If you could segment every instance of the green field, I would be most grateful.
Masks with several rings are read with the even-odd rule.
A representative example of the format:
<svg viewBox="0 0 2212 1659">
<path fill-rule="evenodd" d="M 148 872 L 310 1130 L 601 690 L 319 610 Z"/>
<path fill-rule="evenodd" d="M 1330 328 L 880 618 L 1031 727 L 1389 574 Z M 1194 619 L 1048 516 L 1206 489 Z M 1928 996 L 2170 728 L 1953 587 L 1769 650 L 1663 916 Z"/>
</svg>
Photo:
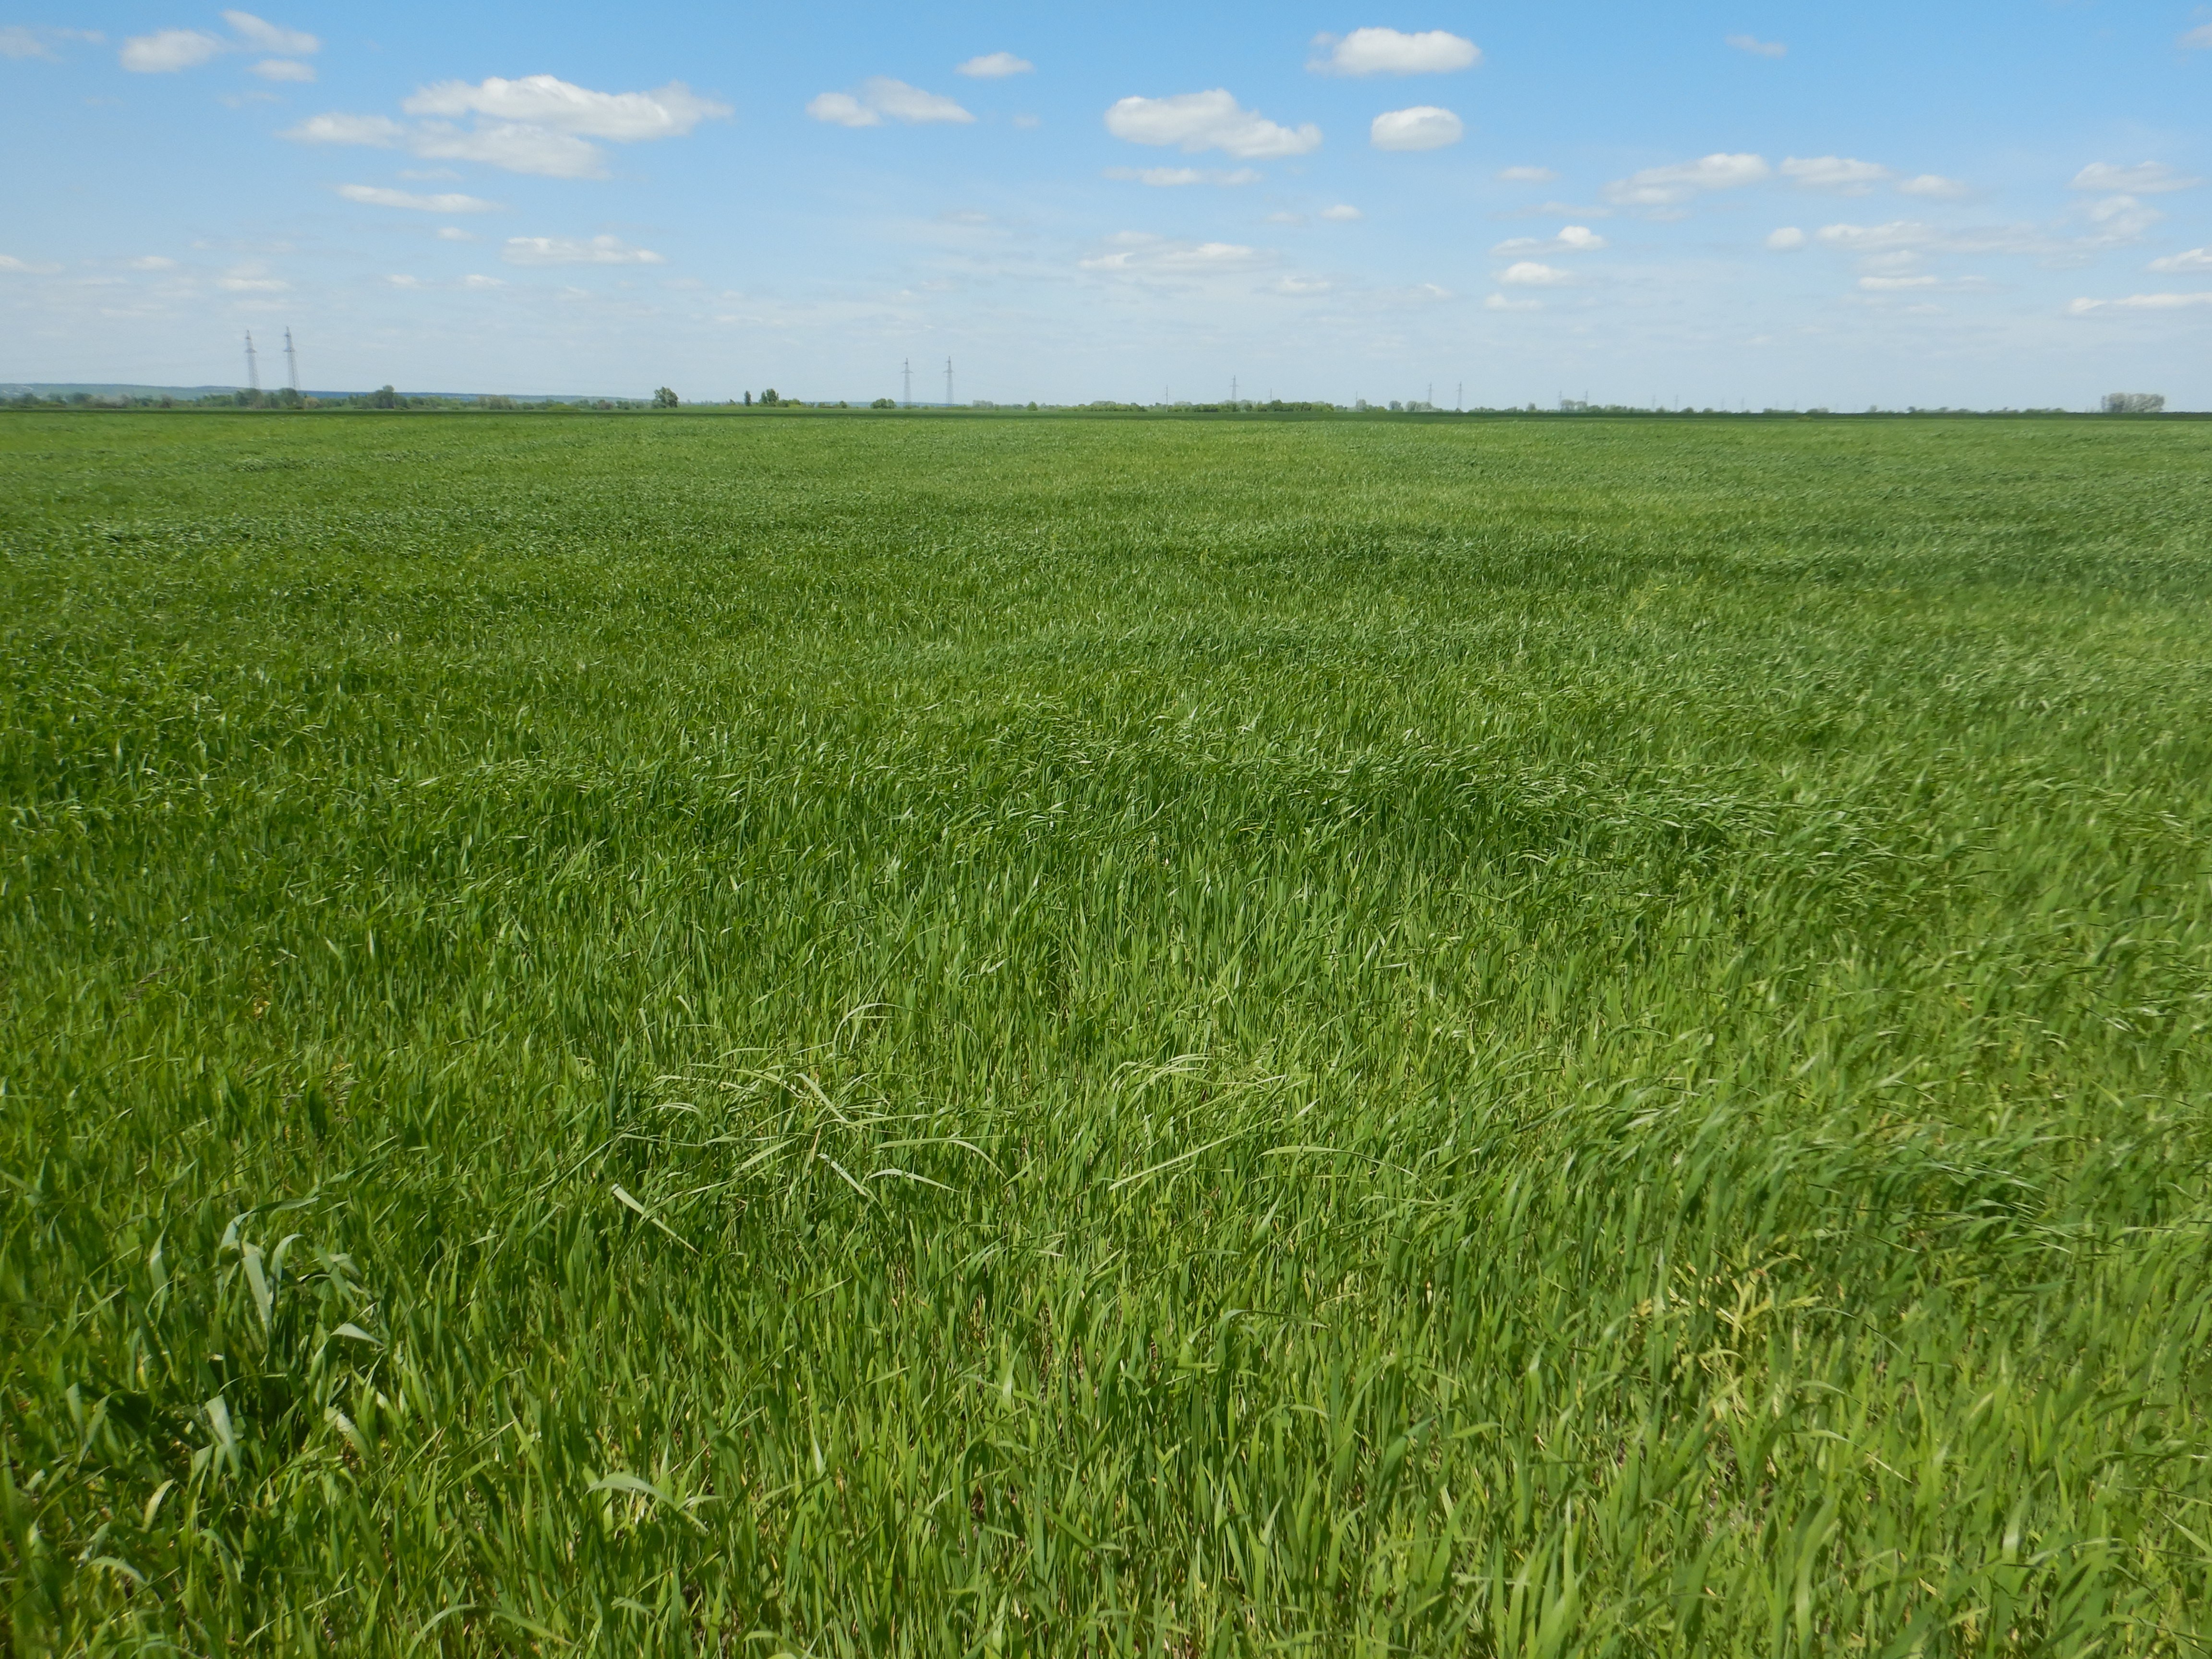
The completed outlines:
<svg viewBox="0 0 2212 1659">
<path fill-rule="evenodd" d="M 0 434 L 0 1652 L 1629 1655 L 2203 1654 L 2212 1619 L 2212 425 L 2029 422 L 1348 422 L 21 415 Z"/>
</svg>

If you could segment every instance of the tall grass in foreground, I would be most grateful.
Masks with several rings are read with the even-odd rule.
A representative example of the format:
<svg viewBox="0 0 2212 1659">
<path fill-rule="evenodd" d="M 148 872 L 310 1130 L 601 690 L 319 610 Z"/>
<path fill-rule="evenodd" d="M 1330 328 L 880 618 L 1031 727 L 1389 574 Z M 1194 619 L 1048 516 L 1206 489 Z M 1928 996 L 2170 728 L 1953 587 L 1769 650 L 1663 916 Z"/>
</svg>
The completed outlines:
<svg viewBox="0 0 2212 1659">
<path fill-rule="evenodd" d="M 13 1651 L 869 1654 L 2198 1654 L 2212 1643 L 2212 434 L 2188 427 L 1295 426 L 20 419 L 0 438 L 0 1583 Z"/>
</svg>

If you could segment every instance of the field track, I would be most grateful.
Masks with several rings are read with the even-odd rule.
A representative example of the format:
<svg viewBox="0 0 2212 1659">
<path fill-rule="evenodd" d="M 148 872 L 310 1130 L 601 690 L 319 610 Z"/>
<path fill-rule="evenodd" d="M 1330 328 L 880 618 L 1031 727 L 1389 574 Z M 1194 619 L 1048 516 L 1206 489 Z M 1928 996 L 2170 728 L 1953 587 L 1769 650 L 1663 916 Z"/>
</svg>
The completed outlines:
<svg viewBox="0 0 2212 1659">
<path fill-rule="evenodd" d="M 2212 1620 L 2212 425 L 2078 421 L 1246 422 L 745 416 L 0 416 L 0 1652 L 890 1655 L 2203 1655 Z"/>
</svg>

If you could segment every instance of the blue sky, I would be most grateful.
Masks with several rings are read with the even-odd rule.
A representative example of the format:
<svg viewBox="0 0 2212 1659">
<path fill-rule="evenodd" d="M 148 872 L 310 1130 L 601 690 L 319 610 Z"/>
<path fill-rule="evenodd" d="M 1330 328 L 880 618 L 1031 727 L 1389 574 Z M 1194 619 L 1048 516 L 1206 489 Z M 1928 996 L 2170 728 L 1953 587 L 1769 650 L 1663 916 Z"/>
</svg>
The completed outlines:
<svg viewBox="0 0 2212 1659">
<path fill-rule="evenodd" d="M 2212 407 L 2212 6 L 2159 0 L 1919 3 L 1182 4 L 686 6 L 212 4 L 165 1 L 0 12 L 0 380 L 234 383 L 248 327 L 268 352 L 292 328 L 308 386 L 641 393 L 665 382 L 700 400 L 771 386 L 803 398 L 896 396 L 911 359 L 917 397 L 941 398 L 948 356 L 960 401 L 1251 397 L 1522 404 L 1566 397 L 1705 406 L 2083 406 L 2112 389 L 2164 391 L 2181 407 Z"/>
</svg>

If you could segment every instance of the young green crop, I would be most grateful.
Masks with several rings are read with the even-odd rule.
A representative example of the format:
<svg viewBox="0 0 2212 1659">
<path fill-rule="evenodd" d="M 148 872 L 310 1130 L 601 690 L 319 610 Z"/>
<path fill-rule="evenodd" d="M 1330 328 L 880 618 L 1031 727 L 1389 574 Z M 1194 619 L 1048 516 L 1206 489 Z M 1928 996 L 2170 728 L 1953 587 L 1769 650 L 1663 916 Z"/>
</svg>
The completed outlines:
<svg viewBox="0 0 2212 1659">
<path fill-rule="evenodd" d="M 19 416 L 0 424 L 0 1581 L 12 1651 L 741 1654 L 2193 1654 L 2210 1642 L 2212 1152 L 2212 428 L 2081 422 L 1477 424 Z"/>
</svg>

